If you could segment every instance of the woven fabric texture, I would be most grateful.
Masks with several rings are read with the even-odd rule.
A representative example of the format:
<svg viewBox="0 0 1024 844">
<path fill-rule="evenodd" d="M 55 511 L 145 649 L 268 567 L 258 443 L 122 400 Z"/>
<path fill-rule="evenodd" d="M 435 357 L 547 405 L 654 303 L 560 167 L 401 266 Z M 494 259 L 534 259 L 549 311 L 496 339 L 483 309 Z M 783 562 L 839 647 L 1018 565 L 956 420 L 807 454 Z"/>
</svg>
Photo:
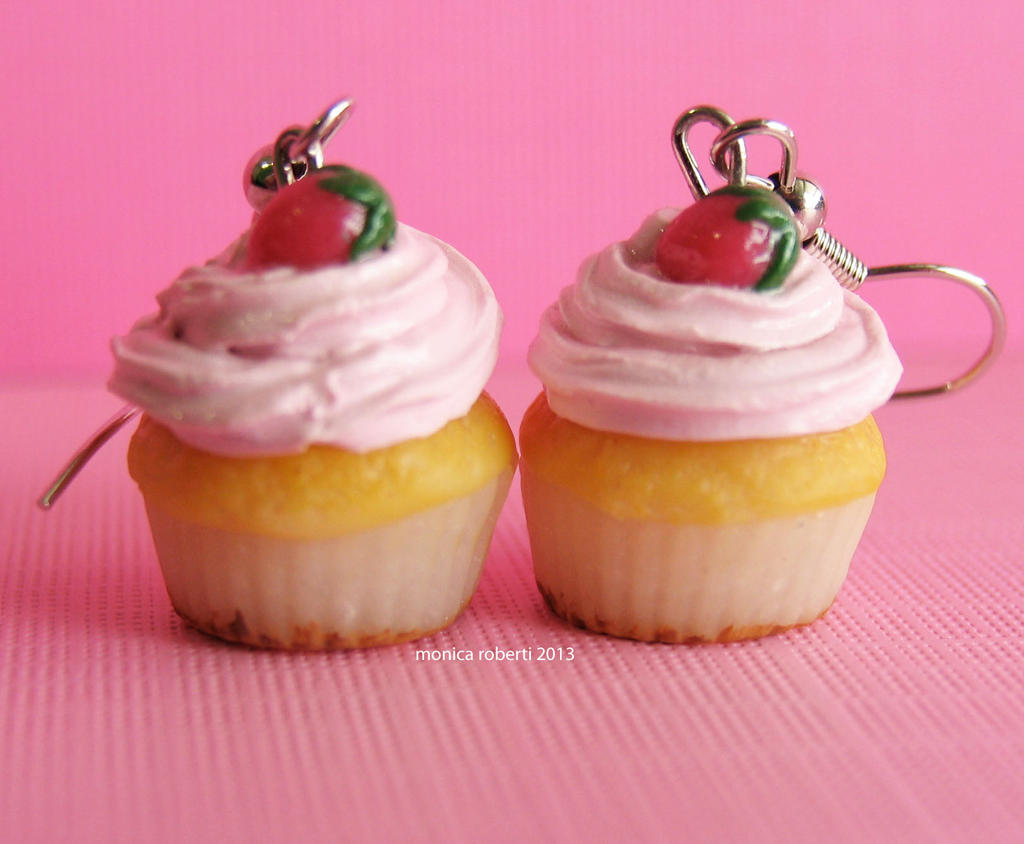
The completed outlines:
<svg viewBox="0 0 1024 844">
<path fill-rule="evenodd" d="M 892 403 L 877 414 L 890 454 L 890 471 L 844 588 L 828 617 L 807 628 L 754 642 L 692 647 L 622 641 L 569 628 L 547 611 L 534 585 L 518 489 L 507 502 L 479 589 L 466 613 L 449 629 L 420 642 L 361 651 L 309 654 L 273 653 L 225 644 L 190 630 L 174 615 L 163 588 L 140 499 L 123 466 L 124 434 L 107 446 L 50 514 L 37 511 L 33 501 L 64 458 L 117 404 L 99 390 L 74 387 L 10 387 L 1 394 L 6 427 L 0 604 L 0 840 L 9 841 L 846 841 L 1024 841 L 1024 592 L 1020 392 L 1024 360 L 1008 358 L 979 385 L 945 399 Z M 537 387 L 525 371 L 496 375 L 491 390 L 515 423 Z M 535 658 L 418 661 L 417 651 L 521 652 Z"/>
</svg>

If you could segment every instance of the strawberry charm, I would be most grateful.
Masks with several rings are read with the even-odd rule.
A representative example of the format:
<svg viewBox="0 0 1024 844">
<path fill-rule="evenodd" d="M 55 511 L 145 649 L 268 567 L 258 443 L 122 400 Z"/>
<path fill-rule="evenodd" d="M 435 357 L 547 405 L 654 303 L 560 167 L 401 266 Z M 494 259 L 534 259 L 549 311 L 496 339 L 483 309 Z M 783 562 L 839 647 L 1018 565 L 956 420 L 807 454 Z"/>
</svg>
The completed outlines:
<svg viewBox="0 0 1024 844">
<path fill-rule="evenodd" d="M 243 172 L 243 186 L 247 199 L 258 214 L 249 235 L 241 270 L 261 270 L 281 265 L 305 270 L 354 260 L 378 248 L 386 248 L 394 237 L 397 223 L 391 199 L 378 182 L 367 174 L 343 165 L 324 165 L 323 148 L 350 115 L 353 101 L 346 98 L 334 103 L 308 127 L 295 126 L 283 131 L 274 143 L 256 151 Z"/>
<path fill-rule="evenodd" d="M 655 257 L 658 268 L 667 279 L 677 282 L 713 284 L 764 291 L 775 289 L 781 285 L 796 262 L 801 244 L 793 213 L 785 201 L 769 190 L 745 185 L 730 185 L 705 195 L 680 213 L 668 226 L 658 240 Z"/>
<path fill-rule="evenodd" d="M 329 165 L 309 170 L 303 178 L 278 190 L 256 219 L 249 237 L 244 269 L 253 270 L 285 265 L 307 270 L 335 263 L 343 263 L 357 258 L 367 252 L 387 245 L 394 236 L 397 222 L 391 200 L 379 183 L 367 174 L 343 165 Z"/>
</svg>

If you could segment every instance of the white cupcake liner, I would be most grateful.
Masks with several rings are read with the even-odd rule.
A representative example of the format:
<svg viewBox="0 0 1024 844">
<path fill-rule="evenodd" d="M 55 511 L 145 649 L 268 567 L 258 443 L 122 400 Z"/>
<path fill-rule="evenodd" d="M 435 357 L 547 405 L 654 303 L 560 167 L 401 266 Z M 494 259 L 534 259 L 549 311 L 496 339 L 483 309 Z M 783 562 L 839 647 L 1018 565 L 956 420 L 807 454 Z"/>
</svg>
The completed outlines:
<svg viewBox="0 0 1024 844">
<path fill-rule="evenodd" d="M 683 524 L 615 518 L 576 495 L 542 480 L 521 464 L 524 503 L 538 587 L 553 611 L 577 626 L 619 637 L 666 642 L 730 641 L 767 635 L 816 620 L 829 609 L 840 589 L 876 497 L 872 493 L 839 506 L 790 517 L 726 525 Z"/>
<path fill-rule="evenodd" d="M 178 519 L 147 500 L 147 512 L 167 590 L 175 610 L 193 627 L 219 637 L 256 646 L 311 649 L 357 647 L 409 641 L 449 626 L 469 602 L 481 574 L 491 537 L 514 472 L 510 468 L 476 491 L 389 524 L 328 539 L 298 540 L 224 530 Z"/>
</svg>

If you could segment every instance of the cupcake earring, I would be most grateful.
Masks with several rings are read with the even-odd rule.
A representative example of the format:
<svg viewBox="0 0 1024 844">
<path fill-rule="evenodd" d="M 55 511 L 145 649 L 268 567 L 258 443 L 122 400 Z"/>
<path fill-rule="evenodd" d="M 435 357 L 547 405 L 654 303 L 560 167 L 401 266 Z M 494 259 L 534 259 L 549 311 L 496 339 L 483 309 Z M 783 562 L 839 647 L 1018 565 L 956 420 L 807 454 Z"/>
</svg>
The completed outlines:
<svg viewBox="0 0 1024 844">
<path fill-rule="evenodd" d="M 502 316 L 492 290 L 477 268 L 450 246 L 396 221 L 390 197 L 374 178 L 351 167 L 323 164 L 323 147 L 349 114 L 352 102 L 342 99 L 309 127 L 288 128 L 245 169 L 246 194 L 256 211 L 251 227 L 216 259 L 186 271 L 157 297 L 160 309 L 112 342 L 115 366 L 109 389 L 130 402 L 81 449 L 39 502 L 48 508 L 93 452 L 139 411 L 143 415 L 129 447 L 128 466 L 142 493 L 167 589 L 175 610 L 198 630 L 232 641 L 277 648 L 332 648 L 385 644 L 415 639 L 448 626 L 469 603 L 518 459 L 505 416 L 483 390 L 496 361 Z"/>
<path fill-rule="evenodd" d="M 577 279 L 544 314 L 528 360 L 545 388 L 524 416 L 520 434 L 523 497 L 538 587 L 552 611 L 579 627 L 616 636 L 662 642 L 726 641 L 758 637 L 812 622 L 828 611 L 844 580 L 886 469 L 882 438 L 870 413 L 891 398 L 903 369 L 876 313 L 853 291 L 867 278 L 913 274 L 944 278 L 968 285 L 984 299 L 994 326 L 988 350 L 969 371 L 943 384 L 901 395 L 935 394 L 957 388 L 989 366 L 1002 346 L 1006 328 L 998 300 L 982 279 L 960 270 L 930 263 L 868 269 L 824 230 L 824 197 L 817 185 L 796 175 L 796 139 L 785 124 L 761 119 L 737 123 L 716 107 L 702 106 L 682 114 L 673 130 L 673 145 L 696 202 L 684 210 L 667 209 L 649 216 L 633 236 L 584 261 Z M 691 125 L 706 120 L 721 130 L 711 149 L 712 162 L 729 184 L 710 193 L 686 139 Z M 783 147 L 783 168 L 768 180 L 747 173 L 745 138 L 757 134 L 776 138 Z"/>
</svg>

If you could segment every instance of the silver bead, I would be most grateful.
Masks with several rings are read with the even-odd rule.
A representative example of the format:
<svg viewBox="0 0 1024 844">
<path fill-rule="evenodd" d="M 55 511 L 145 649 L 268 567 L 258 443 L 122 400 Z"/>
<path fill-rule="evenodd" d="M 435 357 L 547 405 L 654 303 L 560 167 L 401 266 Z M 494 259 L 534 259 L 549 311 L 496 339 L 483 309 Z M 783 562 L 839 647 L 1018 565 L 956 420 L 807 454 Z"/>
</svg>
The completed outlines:
<svg viewBox="0 0 1024 844">
<path fill-rule="evenodd" d="M 273 145 L 267 145 L 252 155 L 243 172 L 243 189 L 247 200 L 256 211 L 261 211 L 273 197 L 277 187 L 277 181 L 275 173 L 274 154 Z"/>
<path fill-rule="evenodd" d="M 814 236 L 817 229 L 823 226 L 826 214 L 826 203 L 824 194 L 821 188 L 810 180 L 799 176 L 795 177 L 793 189 L 787 192 L 781 188 L 779 174 L 775 173 L 769 177 L 775 192 L 787 202 L 794 214 L 801 241 L 805 242 Z"/>
</svg>

